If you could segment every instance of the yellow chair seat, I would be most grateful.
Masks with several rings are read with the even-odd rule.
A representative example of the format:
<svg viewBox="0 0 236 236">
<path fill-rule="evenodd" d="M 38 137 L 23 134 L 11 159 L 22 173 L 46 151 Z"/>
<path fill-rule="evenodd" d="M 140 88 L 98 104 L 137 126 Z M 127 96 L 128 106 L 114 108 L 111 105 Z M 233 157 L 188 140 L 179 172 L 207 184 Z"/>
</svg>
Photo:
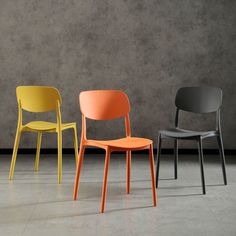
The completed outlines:
<svg viewBox="0 0 236 236">
<path fill-rule="evenodd" d="M 26 124 L 22 127 L 24 131 L 30 130 L 31 131 L 41 131 L 56 132 L 58 127 L 57 123 L 42 121 L 33 121 Z M 76 123 L 62 123 L 62 130 L 68 129 L 70 128 L 74 128 L 76 125 Z"/>
</svg>

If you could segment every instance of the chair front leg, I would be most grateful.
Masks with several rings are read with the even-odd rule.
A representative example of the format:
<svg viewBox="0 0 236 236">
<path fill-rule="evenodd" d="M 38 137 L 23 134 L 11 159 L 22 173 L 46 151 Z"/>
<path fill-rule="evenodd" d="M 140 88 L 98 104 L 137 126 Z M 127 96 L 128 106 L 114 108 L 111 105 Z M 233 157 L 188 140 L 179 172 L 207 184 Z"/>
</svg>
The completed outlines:
<svg viewBox="0 0 236 236">
<path fill-rule="evenodd" d="M 223 141 L 221 133 L 218 137 L 217 135 L 217 139 L 219 147 L 219 148 L 221 159 L 222 166 L 222 170 L 224 182 L 225 185 L 227 185 L 227 178 L 226 174 L 225 159 L 223 144 Z"/>
<path fill-rule="evenodd" d="M 174 176 L 176 180 L 177 178 L 178 169 L 177 171 L 178 168 L 178 141 L 176 138 L 174 141 L 174 156 L 175 160 L 174 163 L 175 161 L 174 168 Z"/>
<path fill-rule="evenodd" d="M 74 190 L 73 199 L 76 200 L 78 195 L 79 181 L 80 177 L 81 169 L 83 162 L 84 156 L 85 146 L 81 145 L 80 146 L 78 158 L 78 161 L 76 169 L 76 174 L 74 184 Z"/>
<path fill-rule="evenodd" d="M 131 151 L 127 151 L 126 154 L 126 191 L 128 195 L 130 192 L 130 187 L 131 171 Z"/>
<path fill-rule="evenodd" d="M 106 200 L 107 190 L 107 186 L 108 170 L 110 161 L 110 157 L 111 151 L 108 149 L 106 149 L 105 163 L 104 170 L 103 182 L 102 193 L 101 203 L 100 212 L 103 213 L 104 213 L 105 209 Z"/>
<path fill-rule="evenodd" d="M 62 132 L 60 131 L 57 132 L 58 148 L 58 183 L 60 184 L 62 180 Z"/>
<path fill-rule="evenodd" d="M 36 154 L 35 163 L 34 170 L 37 171 L 39 170 L 39 166 L 40 152 L 42 137 L 42 132 L 39 131 L 38 133 L 37 142 L 37 147 Z"/>
<path fill-rule="evenodd" d="M 153 145 L 150 145 L 149 151 L 149 155 L 150 169 L 151 176 L 152 186 L 152 191 L 153 201 L 153 205 L 156 206 L 157 202 L 156 190 L 155 185 L 154 167 L 154 160 L 153 149 Z"/>
<path fill-rule="evenodd" d="M 161 133 L 158 138 L 158 143 L 157 156 L 156 171 L 156 188 L 158 188 L 159 173 L 160 162 L 161 152 L 161 141 L 162 143 L 161 137 Z"/>
<path fill-rule="evenodd" d="M 12 180 L 13 179 L 15 166 L 17 155 L 19 145 L 21 134 L 21 130 L 20 132 L 19 127 L 16 132 L 16 136 L 15 139 L 13 152 L 12 157 L 10 169 L 9 174 L 9 180 Z"/>
<path fill-rule="evenodd" d="M 78 161 L 78 143 L 77 134 L 76 125 L 73 129 L 74 135 L 74 143 L 75 157 L 75 161 L 77 167 Z"/>
<path fill-rule="evenodd" d="M 202 186 L 202 190 L 203 194 L 206 194 L 205 184 L 204 171 L 204 165 L 203 154 L 202 139 L 200 136 L 198 142 L 199 159 L 200 166 L 201 176 Z"/>
</svg>

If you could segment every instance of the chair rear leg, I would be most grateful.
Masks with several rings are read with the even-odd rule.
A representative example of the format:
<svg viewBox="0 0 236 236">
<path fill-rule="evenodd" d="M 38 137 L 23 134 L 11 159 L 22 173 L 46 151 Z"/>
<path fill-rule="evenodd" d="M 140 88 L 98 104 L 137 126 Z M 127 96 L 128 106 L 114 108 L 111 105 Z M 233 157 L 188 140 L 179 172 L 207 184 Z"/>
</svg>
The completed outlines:
<svg viewBox="0 0 236 236">
<path fill-rule="evenodd" d="M 223 144 L 223 140 L 221 134 L 219 135 L 221 136 L 217 136 L 217 139 L 219 147 L 220 154 L 221 158 L 222 166 L 222 170 L 224 182 L 225 185 L 227 185 L 227 180 L 226 171 L 225 162 L 225 158 Z"/>
<path fill-rule="evenodd" d="M 17 155 L 19 145 L 21 134 L 21 132 L 18 128 L 17 130 L 15 139 L 13 152 L 12 157 L 10 169 L 9 174 L 9 180 L 13 179 L 15 166 Z"/>
<path fill-rule="evenodd" d="M 39 131 L 38 133 L 37 142 L 37 148 L 35 162 L 34 170 L 37 171 L 39 170 L 39 166 L 40 152 L 42 137 L 42 132 Z"/>
<path fill-rule="evenodd" d="M 126 154 L 126 191 L 128 195 L 130 192 L 130 187 L 131 171 L 131 151 L 127 151 Z"/>
<path fill-rule="evenodd" d="M 174 170 L 174 175 L 175 179 L 177 179 L 177 175 L 178 161 L 178 141 L 176 138 L 174 141 L 174 157 L 175 155 L 174 159 L 175 157 Z"/>
<path fill-rule="evenodd" d="M 158 188 L 159 173 L 160 162 L 161 152 L 161 144 L 162 140 L 161 139 L 161 135 L 159 135 L 158 139 L 158 143 L 157 156 L 156 171 L 156 188 Z"/>
<path fill-rule="evenodd" d="M 206 194 L 205 184 L 204 171 L 204 166 L 203 153 L 202 140 L 203 139 L 199 138 L 198 143 L 199 159 L 200 166 L 201 176 L 202 186 L 202 190 L 203 194 Z"/>
<path fill-rule="evenodd" d="M 102 194 L 101 203 L 100 212 L 103 213 L 104 213 L 105 209 L 106 200 L 107 190 L 107 185 L 108 171 L 110 160 L 110 151 L 108 148 L 106 151 L 105 161 L 104 172 L 103 181 Z"/>
<path fill-rule="evenodd" d="M 62 180 L 62 132 L 58 132 L 57 134 L 58 144 L 58 183 L 60 184 Z"/>
<path fill-rule="evenodd" d="M 83 163 L 84 155 L 85 147 L 81 145 L 79 150 L 78 161 L 77 167 L 76 170 L 76 174 L 74 184 L 74 190 L 73 199 L 76 200 L 78 195 L 79 181 L 80 177 L 81 169 Z"/>
<path fill-rule="evenodd" d="M 155 186 L 155 182 L 154 167 L 154 160 L 153 149 L 153 145 L 150 145 L 149 152 L 150 169 L 151 176 L 152 186 L 152 191 L 153 201 L 153 205 L 156 206 L 157 202 L 156 190 Z"/>
</svg>

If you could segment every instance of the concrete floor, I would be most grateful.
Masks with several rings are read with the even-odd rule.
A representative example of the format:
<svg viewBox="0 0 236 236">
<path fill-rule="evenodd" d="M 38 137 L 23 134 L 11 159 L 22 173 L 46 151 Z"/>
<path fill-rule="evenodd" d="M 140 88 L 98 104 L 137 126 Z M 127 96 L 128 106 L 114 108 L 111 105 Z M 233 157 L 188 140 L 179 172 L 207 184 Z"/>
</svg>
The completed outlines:
<svg viewBox="0 0 236 236">
<path fill-rule="evenodd" d="M 160 169 L 160 181 L 158 193 L 159 199 L 157 208 L 152 207 L 151 186 L 148 158 L 143 155 L 133 155 L 131 192 L 130 196 L 125 194 L 125 155 L 112 155 L 109 174 L 106 214 L 99 214 L 100 199 L 104 159 L 102 155 L 86 155 L 81 177 L 81 182 L 78 201 L 72 201 L 74 173 L 75 169 L 73 156 L 64 156 L 63 167 L 63 181 L 62 185 L 57 185 L 57 160 L 55 155 L 42 155 L 40 169 L 38 173 L 33 172 L 34 155 L 19 155 L 16 165 L 15 180 L 7 181 L 11 156 L 0 155 L 0 235 L 14 236 L 23 235 L 36 236 L 59 235 L 100 235 L 104 236 L 109 235 L 166 235 L 196 236 L 203 235 L 236 235 L 236 159 L 233 155 L 227 157 L 228 186 L 224 186 L 221 169 L 218 156 L 205 156 L 205 175 L 207 187 L 207 194 L 203 196 L 201 191 L 200 171 L 196 156 L 180 156 L 178 181 L 173 179 L 173 159 L 169 156 L 163 156 Z"/>
</svg>

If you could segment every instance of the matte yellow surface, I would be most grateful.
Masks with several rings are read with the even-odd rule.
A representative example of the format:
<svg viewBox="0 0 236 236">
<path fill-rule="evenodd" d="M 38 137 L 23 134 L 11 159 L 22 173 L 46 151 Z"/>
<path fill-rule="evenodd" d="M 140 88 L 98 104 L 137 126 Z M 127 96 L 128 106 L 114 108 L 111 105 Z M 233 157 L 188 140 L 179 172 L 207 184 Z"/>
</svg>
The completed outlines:
<svg viewBox="0 0 236 236">
<path fill-rule="evenodd" d="M 73 129 L 74 133 L 73 140 L 74 138 L 75 159 L 77 164 L 78 149 L 77 132 L 76 127 L 76 123 L 62 123 L 61 118 L 60 106 L 61 104 L 61 97 L 58 90 L 52 87 L 38 86 L 19 86 L 16 90 L 17 95 L 18 107 L 18 122 L 14 147 L 10 169 L 9 176 L 9 180 L 13 179 L 15 166 L 20 139 L 22 132 L 38 132 L 37 147 L 34 170 L 37 171 L 39 170 L 39 166 L 40 152 L 42 137 L 43 132 L 53 132 L 57 133 L 58 147 L 58 183 L 61 183 L 62 179 L 62 131 L 68 129 Z M 22 109 L 31 112 L 42 112 L 55 111 L 57 115 L 57 122 L 55 123 L 43 121 L 33 121 L 23 125 L 22 122 Z"/>
<path fill-rule="evenodd" d="M 57 103 L 61 104 L 61 97 L 58 90 L 57 89 L 53 87 L 39 86 L 20 86 L 16 88 L 17 100 L 21 102 L 21 108 L 27 111 L 32 112 L 46 112 L 50 111 L 58 109 L 57 108 Z"/>
</svg>

